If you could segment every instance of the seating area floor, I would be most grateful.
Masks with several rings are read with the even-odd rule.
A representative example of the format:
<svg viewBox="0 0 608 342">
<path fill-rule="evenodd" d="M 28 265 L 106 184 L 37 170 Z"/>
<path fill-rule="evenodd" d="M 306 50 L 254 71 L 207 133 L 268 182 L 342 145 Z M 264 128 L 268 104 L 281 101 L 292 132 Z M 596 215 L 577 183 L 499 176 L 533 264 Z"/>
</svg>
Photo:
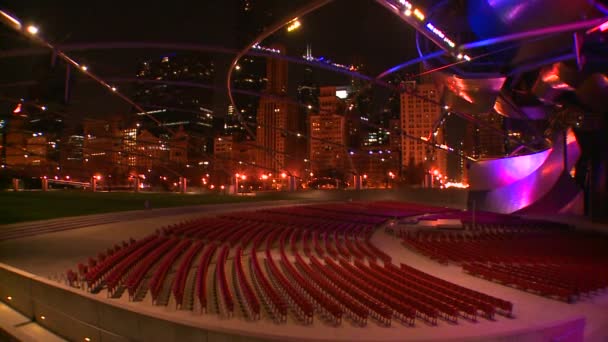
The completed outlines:
<svg viewBox="0 0 608 342">
<path fill-rule="evenodd" d="M 372 323 L 363 328 L 346 323 L 339 327 L 329 326 L 318 320 L 311 326 L 300 325 L 292 321 L 278 325 L 267 318 L 252 323 L 240 318 L 222 319 L 217 315 L 202 315 L 187 311 L 176 311 L 172 305 L 162 307 L 129 302 L 126 295 L 119 299 L 107 299 L 103 293 L 96 296 L 99 300 L 118 302 L 134 311 L 202 328 L 265 338 L 317 341 L 392 341 L 415 340 L 435 341 L 444 340 L 499 340 L 503 337 L 552 325 L 557 322 L 583 317 L 586 321 L 585 332 L 585 341 L 608 341 L 608 290 L 589 298 L 583 298 L 573 304 L 558 301 L 497 284 L 465 274 L 458 265 L 441 265 L 401 245 L 400 240 L 378 228 L 371 241 L 392 257 L 395 264 L 404 263 L 451 282 L 511 301 L 514 305 L 514 319 L 498 315 L 494 322 L 480 317 L 477 322 L 469 322 L 461 318 L 457 324 L 450 324 L 442 320 L 435 326 L 428 326 L 417 320 L 415 327 L 408 327 L 395 322 L 388 328 Z M 83 261 L 95 251 L 102 250 L 116 242 L 132 237 L 137 239 L 173 222 L 199 216 L 195 214 L 156 218 L 102 225 L 7 241 L 0 242 L 0 261 L 34 274 L 54 279 L 79 262 Z"/>
</svg>

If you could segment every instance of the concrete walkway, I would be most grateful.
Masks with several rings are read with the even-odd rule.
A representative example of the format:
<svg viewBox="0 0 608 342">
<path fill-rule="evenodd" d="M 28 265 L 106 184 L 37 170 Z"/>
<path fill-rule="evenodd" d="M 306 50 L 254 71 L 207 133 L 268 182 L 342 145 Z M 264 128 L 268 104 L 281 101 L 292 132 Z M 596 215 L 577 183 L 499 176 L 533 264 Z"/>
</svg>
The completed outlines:
<svg viewBox="0 0 608 342">
<path fill-rule="evenodd" d="M 1 302 L 0 303 L 0 329 L 22 342 L 36 341 L 55 342 L 64 342 L 66 340 L 52 333 L 18 312 Z M 3 337 L 0 333 L 0 341 Z"/>
</svg>

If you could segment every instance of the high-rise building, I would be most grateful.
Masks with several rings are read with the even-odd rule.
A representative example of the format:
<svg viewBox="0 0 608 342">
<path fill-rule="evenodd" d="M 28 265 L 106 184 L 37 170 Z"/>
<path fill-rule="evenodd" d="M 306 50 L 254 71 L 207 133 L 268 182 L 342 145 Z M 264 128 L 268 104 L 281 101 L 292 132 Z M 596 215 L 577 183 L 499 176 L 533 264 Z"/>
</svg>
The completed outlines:
<svg viewBox="0 0 608 342">
<path fill-rule="evenodd" d="M 83 155 L 85 168 L 94 172 L 104 170 L 109 171 L 115 167 L 124 166 L 121 159 L 122 152 L 121 151 L 122 146 L 121 121 L 118 117 L 104 120 L 86 119 L 83 122 L 83 132 L 84 136 L 83 147 Z"/>
<path fill-rule="evenodd" d="M 254 165 L 257 149 L 246 141 L 237 141 L 234 136 L 222 136 L 215 138 L 214 147 L 213 175 L 211 181 L 214 184 L 230 184 L 235 174 L 240 173 L 250 177 L 254 177 L 261 173 L 266 173 L 269 171 L 257 169 Z"/>
<path fill-rule="evenodd" d="M 295 104 L 287 98 L 287 62 L 279 59 L 267 58 L 267 84 L 259 103 L 257 116 L 256 143 L 258 149 L 256 163 L 260 168 L 277 172 L 286 170 L 293 174 L 300 169 L 298 157 L 296 160 L 297 150 L 302 147 L 297 144 L 297 132 L 302 131 L 298 124 L 298 110 Z M 284 46 L 273 46 L 273 48 L 285 53 Z"/>
<path fill-rule="evenodd" d="M 267 93 L 275 95 L 284 95 L 287 93 L 288 79 L 288 65 L 287 61 L 280 59 L 267 57 L 266 69 L 267 81 L 265 91 Z M 270 48 L 278 50 L 280 54 L 285 55 L 285 48 L 279 45 L 275 45 Z"/>
<path fill-rule="evenodd" d="M 406 86 L 407 91 L 403 92 L 401 96 L 401 128 L 403 133 L 401 139 L 402 151 L 402 166 L 404 169 L 413 167 L 422 168 L 425 173 L 432 170 L 438 170 L 438 173 L 445 175 L 447 167 L 447 156 L 445 151 L 431 146 L 418 139 L 407 138 L 406 134 L 416 138 L 422 138 L 433 141 L 437 144 L 444 144 L 442 130 L 441 128 L 436 129 L 435 125 L 440 117 L 441 113 L 441 106 L 436 104 L 441 96 L 434 84 L 417 84 L 414 82 L 409 82 Z"/>
<path fill-rule="evenodd" d="M 161 165 L 167 162 L 169 153 L 169 147 L 162 141 L 147 130 L 143 129 L 139 133 L 136 138 L 136 167 L 142 171 L 151 169 L 159 165 Z"/>
<path fill-rule="evenodd" d="M 337 96 L 337 87 L 321 87 L 319 99 L 320 109 L 319 113 L 309 117 L 310 125 L 309 136 L 310 134 L 309 144 L 310 162 L 313 173 L 321 174 L 327 172 L 344 173 L 348 156 L 347 155 L 347 139 L 345 118 L 343 114 L 345 105 L 344 100 Z"/>
<path fill-rule="evenodd" d="M 503 125 L 504 117 L 496 113 L 489 113 L 475 116 L 482 124 L 478 125 L 473 123 L 467 123 L 466 132 L 467 138 L 464 142 L 464 146 L 466 153 L 477 159 L 484 159 L 504 157 L 505 153 L 505 137 L 500 133 L 504 131 Z"/>
<path fill-rule="evenodd" d="M 504 157 L 505 153 L 505 137 L 501 134 L 504 130 L 503 125 L 504 118 L 502 115 L 495 113 L 487 113 L 487 114 L 478 116 L 478 119 L 485 123 L 487 127 L 478 127 L 476 131 L 479 141 L 479 145 L 478 149 L 480 157 L 484 158 L 493 157 Z"/>
<path fill-rule="evenodd" d="M 179 130 L 174 133 L 171 137 L 169 143 L 169 161 L 178 165 L 182 166 L 188 164 L 189 160 L 188 151 L 188 145 L 189 137 L 187 133 L 181 125 Z"/>
</svg>

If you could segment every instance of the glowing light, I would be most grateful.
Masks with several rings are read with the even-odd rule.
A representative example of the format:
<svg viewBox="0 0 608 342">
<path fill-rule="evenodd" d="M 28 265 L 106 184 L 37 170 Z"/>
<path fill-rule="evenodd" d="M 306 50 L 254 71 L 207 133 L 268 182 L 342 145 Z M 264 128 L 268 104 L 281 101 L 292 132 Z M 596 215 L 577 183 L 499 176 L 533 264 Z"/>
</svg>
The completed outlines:
<svg viewBox="0 0 608 342">
<path fill-rule="evenodd" d="M 458 59 L 463 59 L 464 57 L 465 56 L 461 53 L 460 52 L 457 56 Z"/>
<path fill-rule="evenodd" d="M 470 186 L 467 184 L 455 182 L 447 182 L 444 184 L 445 188 L 455 187 L 456 188 L 467 188 Z"/>
<path fill-rule="evenodd" d="M 83 71 L 87 71 L 88 69 L 89 68 L 85 65 L 82 65 L 81 68 Z"/>
<path fill-rule="evenodd" d="M 337 97 L 341 99 L 346 99 L 348 97 L 348 93 L 347 90 L 336 90 L 335 95 Z"/>
<path fill-rule="evenodd" d="M 32 25 L 29 25 L 27 28 L 27 32 L 33 35 L 36 35 L 39 31 L 39 30 L 36 26 Z"/>
<path fill-rule="evenodd" d="M 21 23 L 20 21 L 8 14 L 3 11 L 0 11 L 0 13 L 3 17 L 7 19 L 14 24 L 17 29 L 21 29 L 22 24 Z"/>
<path fill-rule="evenodd" d="M 286 178 L 287 176 L 287 175 L 284 171 L 281 175 L 282 178 Z"/>
<path fill-rule="evenodd" d="M 223 186 L 222 184 L 220 187 L 221 190 L 224 190 L 225 188 L 224 184 Z"/>
<path fill-rule="evenodd" d="M 435 176 L 439 175 L 439 171 L 437 170 L 433 170 L 432 174 L 433 172 L 433 176 L 434 174 Z"/>
<path fill-rule="evenodd" d="M 405 15 L 409 17 L 410 15 L 411 17 L 412 11 L 410 9 L 406 9 L 404 12 Z"/>
<path fill-rule="evenodd" d="M 290 32 L 291 32 L 301 27 L 301 23 L 297 18 L 293 20 L 287 28 L 287 31 Z"/>
<path fill-rule="evenodd" d="M 256 43 L 252 45 L 253 50 L 254 49 L 259 50 L 267 52 L 276 53 L 281 53 L 280 49 L 276 49 L 263 46 L 259 45 L 259 43 Z"/>
<path fill-rule="evenodd" d="M 247 176 L 246 178 L 246 175 L 241 175 L 240 179 L 241 177 L 241 180 L 246 180 Z"/>
<path fill-rule="evenodd" d="M 111 87 L 111 90 L 114 92 L 118 91 L 117 90 L 117 88 L 115 87 Z"/>
<path fill-rule="evenodd" d="M 420 10 L 416 8 L 413 12 L 415 17 L 417 18 L 421 21 L 423 21 L 425 20 L 425 16 Z"/>
<path fill-rule="evenodd" d="M 240 70 L 241 69 L 240 65 L 236 65 L 235 68 L 236 70 Z"/>
<path fill-rule="evenodd" d="M 17 104 L 17 105 L 13 111 L 14 115 L 15 114 L 21 113 L 22 109 L 22 104 L 21 103 Z"/>
<path fill-rule="evenodd" d="M 430 22 L 426 24 L 427 29 L 428 29 L 434 33 L 436 35 L 443 39 L 445 36 L 445 35 L 442 31 L 437 28 L 431 23 Z"/>
<path fill-rule="evenodd" d="M 268 178 L 268 176 L 264 174 L 260 177 L 264 180 L 267 180 Z"/>
<path fill-rule="evenodd" d="M 46 111 L 47 107 L 46 106 L 42 106 L 41 109 L 42 111 Z"/>
<path fill-rule="evenodd" d="M 85 337 L 84 340 L 88 342 L 92 341 L 91 340 L 89 337 Z"/>
<path fill-rule="evenodd" d="M 412 7 L 412 4 L 410 2 L 403 0 L 399 0 L 399 3 L 403 6 L 409 9 L 413 8 Z"/>
<path fill-rule="evenodd" d="M 463 57 L 466 61 L 470 61 L 471 59 L 468 55 L 464 55 Z"/>
<path fill-rule="evenodd" d="M 43 320 L 44 320 L 47 318 L 43 315 L 42 315 L 39 317 Z"/>
<path fill-rule="evenodd" d="M 12 301 L 13 297 L 12 299 L 12 296 L 7 296 L 7 300 Z"/>
</svg>

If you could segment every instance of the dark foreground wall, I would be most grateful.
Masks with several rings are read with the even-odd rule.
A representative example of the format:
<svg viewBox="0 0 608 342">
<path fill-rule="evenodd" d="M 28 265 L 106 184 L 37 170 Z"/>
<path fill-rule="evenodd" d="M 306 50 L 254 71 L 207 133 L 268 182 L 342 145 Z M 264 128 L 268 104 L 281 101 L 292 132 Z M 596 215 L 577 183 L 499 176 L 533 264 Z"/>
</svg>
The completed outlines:
<svg viewBox="0 0 608 342">
<path fill-rule="evenodd" d="M 184 323 L 171 321 L 171 317 L 153 317 L 151 313 L 130 310 L 126 305 L 76 290 L 0 263 L 0 300 L 51 331 L 69 340 L 82 341 L 88 338 L 92 341 L 124 342 L 129 341 L 161 341 L 165 342 L 182 341 L 218 341 L 243 342 L 248 341 L 259 342 L 280 339 L 279 335 L 272 338 L 272 331 L 262 333 L 257 331 L 256 336 L 247 336 L 241 331 L 229 331 L 225 328 L 221 331 L 214 331 L 201 327 L 191 326 Z M 585 319 L 581 317 L 497 334 L 490 333 L 476 338 L 461 339 L 469 341 L 521 341 L 525 342 L 542 341 L 583 341 L 585 323 Z M 288 339 L 294 341 L 311 341 L 306 335 Z M 340 340 L 339 333 L 334 336 L 328 336 L 326 341 Z M 460 341 L 457 337 L 449 341 Z"/>
</svg>

